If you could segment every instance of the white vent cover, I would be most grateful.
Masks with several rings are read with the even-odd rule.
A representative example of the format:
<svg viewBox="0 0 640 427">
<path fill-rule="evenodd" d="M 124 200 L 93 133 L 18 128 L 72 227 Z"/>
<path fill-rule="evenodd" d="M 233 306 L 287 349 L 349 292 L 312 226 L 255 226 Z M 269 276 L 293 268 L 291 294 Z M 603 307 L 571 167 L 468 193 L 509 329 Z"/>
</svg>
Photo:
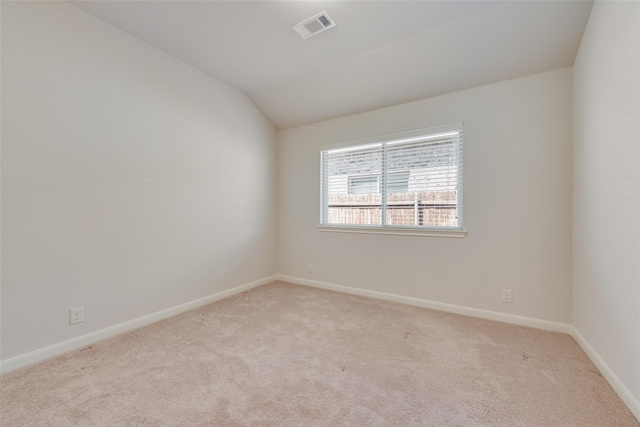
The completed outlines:
<svg viewBox="0 0 640 427">
<path fill-rule="evenodd" d="M 295 31 L 304 39 L 311 37 L 336 26 L 335 22 L 330 18 L 326 11 L 323 11 L 291 27 Z"/>
</svg>

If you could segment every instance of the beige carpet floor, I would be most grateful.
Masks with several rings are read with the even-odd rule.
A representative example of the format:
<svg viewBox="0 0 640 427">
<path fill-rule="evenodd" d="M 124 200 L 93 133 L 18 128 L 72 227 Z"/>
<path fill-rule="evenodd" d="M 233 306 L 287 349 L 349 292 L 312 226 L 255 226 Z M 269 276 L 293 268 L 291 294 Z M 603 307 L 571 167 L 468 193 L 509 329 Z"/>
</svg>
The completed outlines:
<svg viewBox="0 0 640 427">
<path fill-rule="evenodd" d="M 472 426 L 636 426 L 640 425 L 570 336 L 279 282 L 275 282 L 44 362 L 0 376 L 0 425 L 5 426 Z"/>
</svg>

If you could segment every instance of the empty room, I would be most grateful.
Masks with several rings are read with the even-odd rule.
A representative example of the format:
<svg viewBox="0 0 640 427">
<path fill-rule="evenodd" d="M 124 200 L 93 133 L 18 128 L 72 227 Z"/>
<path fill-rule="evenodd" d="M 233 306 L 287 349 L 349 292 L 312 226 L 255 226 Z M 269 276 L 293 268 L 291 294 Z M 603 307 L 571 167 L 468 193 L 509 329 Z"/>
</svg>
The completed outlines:
<svg viewBox="0 0 640 427">
<path fill-rule="evenodd" d="M 0 1 L 1 161 L 0 426 L 640 426 L 640 1 L 158 1 Z"/>
</svg>

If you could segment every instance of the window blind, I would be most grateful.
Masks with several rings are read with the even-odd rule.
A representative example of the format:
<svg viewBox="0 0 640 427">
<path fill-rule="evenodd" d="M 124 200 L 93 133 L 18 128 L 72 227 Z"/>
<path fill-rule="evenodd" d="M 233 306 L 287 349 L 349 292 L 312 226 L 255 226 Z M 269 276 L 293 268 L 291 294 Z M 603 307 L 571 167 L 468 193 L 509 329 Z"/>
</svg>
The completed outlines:
<svg viewBox="0 0 640 427">
<path fill-rule="evenodd" d="M 333 225 L 361 227 L 400 227 L 462 230 L 462 169 L 463 127 L 461 122 L 449 125 L 417 130 L 323 147 L 321 154 L 321 225 Z"/>
</svg>

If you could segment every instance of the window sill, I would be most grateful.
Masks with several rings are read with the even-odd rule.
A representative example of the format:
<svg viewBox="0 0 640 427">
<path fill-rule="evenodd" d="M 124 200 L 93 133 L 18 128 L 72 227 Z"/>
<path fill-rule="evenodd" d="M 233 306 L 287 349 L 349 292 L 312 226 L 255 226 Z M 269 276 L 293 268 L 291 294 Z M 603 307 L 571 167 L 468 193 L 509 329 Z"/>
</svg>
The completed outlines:
<svg viewBox="0 0 640 427">
<path fill-rule="evenodd" d="M 461 230 L 445 229 L 441 230 L 437 229 L 424 229 L 405 227 L 380 227 L 358 226 L 326 225 L 318 225 L 318 230 L 322 232 L 358 233 L 367 234 L 379 234 L 402 235 L 414 236 L 437 237 L 462 238 L 466 237 L 467 231 L 465 230 Z"/>
</svg>

